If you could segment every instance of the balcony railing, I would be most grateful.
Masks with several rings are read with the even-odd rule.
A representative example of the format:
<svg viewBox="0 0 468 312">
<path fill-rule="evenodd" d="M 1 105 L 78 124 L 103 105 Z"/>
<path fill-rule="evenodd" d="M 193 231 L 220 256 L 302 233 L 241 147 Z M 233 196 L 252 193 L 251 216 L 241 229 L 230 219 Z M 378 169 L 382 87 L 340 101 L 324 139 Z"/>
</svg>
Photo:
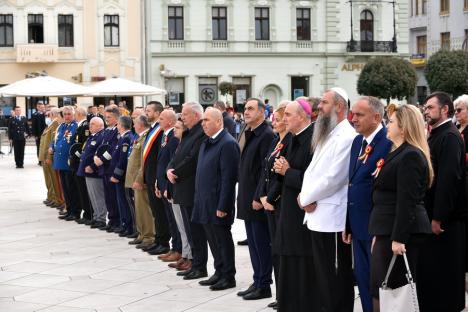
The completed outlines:
<svg viewBox="0 0 468 312">
<path fill-rule="evenodd" d="M 57 62 L 58 58 L 58 46 L 51 44 L 17 44 L 17 62 L 22 63 L 40 63 Z"/>
<path fill-rule="evenodd" d="M 217 49 L 225 49 L 229 47 L 228 42 L 229 41 L 225 41 L 213 40 L 212 42 L 212 46 L 210 47 Z"/>
<path fill-rule="evenodd" d="M 383 52 L 396 53 L 397 51 L 396 43 L 392 41 L 357 41 L 351 40 L 353 41 L 348 41 L 347 46 L 347 52 Z"/>
</svg>

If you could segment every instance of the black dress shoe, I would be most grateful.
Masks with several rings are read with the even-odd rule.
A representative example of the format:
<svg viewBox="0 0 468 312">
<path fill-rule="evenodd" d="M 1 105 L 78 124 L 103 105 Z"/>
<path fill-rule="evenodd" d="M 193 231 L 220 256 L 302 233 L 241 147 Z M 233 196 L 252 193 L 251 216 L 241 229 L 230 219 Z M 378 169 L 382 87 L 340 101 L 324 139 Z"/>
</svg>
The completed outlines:
<svg viewBox="0 0 468 312">
<path fill-rule="evenodd" d="M 71 215 L 69 216 L 63 220 L 70 221 L 74 221 L 78 220 L 78 217 L 73 215 Z"/>
<path fill-rule="evenodd" d="M 69 212 L 65 211 L 60 211 L 59 214 L 61 216 L 65 215 L 69 215 Z"/>
<path fill-rule="evenodd" d="M 254 291 L 257 288 L 253 285 L 255 284 L 251 284 L 246 290 L 238 292 L 237 295 L 237 296 L 241 296 L 242 297 Z"/>
<path fill-rule="evenodd" d="M 43 205 L 44 204 L 48 206 L 52 204 L 52 202 L 51 201 L 46 199 L 46 200 L 43 201 Z"/>
<path fill-rule="evenodd" d="M 106 226 L 106 227 L 105 231 L 109 233 L 113 232 L 114 228 L 115 227 L 109 224 Z"/>
<path fill-rule="evenodd" d="M 273 302 L 267 305 L 267 307 L 272 308 L 274 309 L 278 307 L 278 302 L 276 301 Z"/>
<path fill-rule="evenodd" d="M 188 269 L 188 270 L 177 272 L 177 274 L 175 275 L 180 276 L 184 276 L 184 277 L 192 272 L 192 269 Z"/>
<path fill-rule="evenodd" d="M 154 243 L 146 246 L 144 246 L 140 247 L 141 250 L 142 248 L 142 251 L 146 251 L 144 252 L 151 250 L 151 249 L 155 249 L 158 245 L 159 244 Z"/>
<path fill-rule="evenodd" d="M 212 275 L 209 279 L 200 281 L 199 284 L 202 286 L 210 286 L 214 285 L 220 281 L 220 277 L 217 275 Z"/>
<path fill-rule="evenodd" d="M 137 245 L 142 243 L 142 240 L 137 238 L 135 238 L 135 239 L 127 243 L 130 245 Z"/>
<path fill-rule="evenodd" d="M 96 221 L 92 220 L 85 219 L 85 220 L 84 224 L 88 226 L 90 226 L 94 224 L 95 222 Z"/>
<path fill-rule="evenodd" d="M 85 223 L 87 220 L 83 218 L 80 218 L 76 220 L 75 219 L 76 223 L 81 224 L 85 224 Z"/>
<path fill-rule="evenodd" d="M 128 230 L 121 230 L 123 231 L 119 232 L 119 237 L 127 237 L 128 234 L 129 236 L 129 234 Z"/>
<path fill-rule="evenodd" d="M 148 250 L 147 252 L 151 255 L 160 255 L 168 253 L 170 250 L 170 248 L 168 246 L 158 245 L 156 248 Z"/>
<path fill-rule="evenodd" d="M 272 297 L 271 290 L 270 288 L 257 288 L 257 289 L 244 296 L 243 297 L 244 300 L 257 300 L 265 298 L 270 298 Z"/>
<path fill-rule="evenodd" d="M 70 216 L 68 213 L 62 213 L 64 214 L 60 214 L 58 217 L 59 219 L 64 220 Z"/>
<path fill-rule="evenodd" d="M 114 226 L 116 227 L 113 227 L 113 232 L 116 233 L 120 233 L 122 230 L 122 228 L 118 226 Z"/>
<path fill-rule="evenodd" d="M 138 232 L 134 232 L 126 236 L 128 238 L 132 239 L 132 238 L 134 239 L 138 237 L 139 236 Z"/>
<path fill-rule="evenodd" d="M 99 227 L 99 230 L 106 231 L 109 229 L 110 229 L 110 225 L 105 223 L 106 222 L 102 222 L 101 227 Z"/>
<path fill-rule="evenodd" d="M 217 283 L 211 286 L 210 285 L 210 290 L 214 291 L 218 291 L 236 287 L 236 281 L 233 279 L 229 280 L 225 279 L 220 279 Z"/>
<path fill-rule="evenodd" d="M 103 222 L 99 221 L 94 221 L 94 222 L 91 226 L 91 228 L 95 229 L 99 229 L 106 226 L 107 225 Z"/>
<path fill-rule="evenodd" d="M 205 277 L 207 277 L 207 271 L 205 270 L 191 270 L 193 271 L 183 277 L 184 280 L 190 280 L 197 279 Z"/>
<path fill-rule="evenodd" d="M 244 246 L 248 246 L 248 241 L 246 238 L 245 240 L 239 241 L 238 240 L 237 245 Z"/>
</svg>

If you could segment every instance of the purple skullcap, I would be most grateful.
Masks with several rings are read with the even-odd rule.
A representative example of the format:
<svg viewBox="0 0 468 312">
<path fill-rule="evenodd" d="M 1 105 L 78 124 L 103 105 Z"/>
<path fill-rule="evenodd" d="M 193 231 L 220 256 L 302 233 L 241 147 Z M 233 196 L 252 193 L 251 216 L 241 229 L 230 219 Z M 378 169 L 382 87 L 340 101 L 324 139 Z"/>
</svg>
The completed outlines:
<svg viewBox="0 0 468 312">
<path fill-rule="evenodd" d="M 296 99 L 295 101 L 299 104 L 307 115 L 310 116 L 312 115 L 312 109 L 310 105 L 306 100 L 302 99 Z"/>
</svg>

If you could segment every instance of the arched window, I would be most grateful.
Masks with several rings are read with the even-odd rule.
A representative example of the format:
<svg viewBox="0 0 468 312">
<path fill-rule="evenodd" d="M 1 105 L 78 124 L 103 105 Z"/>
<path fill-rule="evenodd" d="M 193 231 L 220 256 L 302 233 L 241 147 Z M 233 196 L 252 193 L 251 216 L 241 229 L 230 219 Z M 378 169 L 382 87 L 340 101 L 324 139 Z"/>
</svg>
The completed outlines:
<svg viewBox="0 0 468 312">
<path fill-rule="evenodd" d="M 361 51 L 366 52 L 372 52 L 373 50 L 374 32 L 374 20 L 372 12 L 368 10 L 365 10 L 361 12 L 360 21 L 360 29 L 361 33 L 360 37 L 361 41 Z"/>
</svg>

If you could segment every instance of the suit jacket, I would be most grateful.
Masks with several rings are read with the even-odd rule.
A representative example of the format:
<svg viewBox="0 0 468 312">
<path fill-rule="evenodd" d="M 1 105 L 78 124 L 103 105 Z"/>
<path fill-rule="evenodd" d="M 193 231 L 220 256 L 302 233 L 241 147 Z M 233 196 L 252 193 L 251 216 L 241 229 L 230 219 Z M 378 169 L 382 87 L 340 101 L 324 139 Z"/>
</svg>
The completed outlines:
<svg viewBox="0 0 468 312">
<path fill-rule="evenodd" d="M 245 130 L 245 144 L 241 154 L 239 174 L 239 180 L 237 204 L 238 211 L 237 218 L 249 221 L 257 220 L 266 222 L 266 216 L 263 210 L 254 210 L 252 206 L 253 199 L 260 202 L 260 189 L 257 190 L 265 164 L 263 161 L 274 138 L 274 134 L 270 126 L 265 121 L 253 130 Z"/>
<path fill-rule="evenodd" d="M 156 123 L 149 131 L 144 144 L 143 174 L 145 184 L 150 186 L 153 189 L 156 181 L 157 171 L 157 160 L 163 134 L 163 130 L 159 127 L 159 123 Z"/>
<path fill-rule="evenodd" d="M 125 181 L 125 188 L 132 188 L 133 183 L 136 182 L 141 183 L 139 184 L 144 185 L 144 180 L 141 168 L 142 164 L 143 154 L 143 147 L 148 131 L 144 131 L 138 138 L 134 140 L 128 160 Z"/>
<path fill-rule="evenodd" d="M 48 150 L 50 145 L 53 141 L 54 140 L 56 131 L 59 125 L 59 123 L 55 120 L 42 132 L 41 136 L 41 140 L 40 143 L 38 160 L 42 162 L 48 159 L 51 160 L 53 159 L 53 156 L 49 154 Z"/>
<path fill-rule="evenodd" d="M 384 164 L 375 181 L 373 195 L 373 208 L 370 219 L 369 228 L 370 235 L 389 235 L 392 241 L 396 241 L 405 244 L 413 233 L 425 233 L 429 234 L 432 232 L 430 222 L 424 206 L 424 198 L 428 185 L 428 180 L 429 174 L 427 162 L 422 152 L 417 148 L 407 143 L 406 142 L 386 156 Z"/>
<path fill-rule="evenodd" d="M 168 169 L 174 169 L 174 174 L 179 177 L 173 187 L 173 198 L 175 203 L 187 206 L 193 206 L 195 187 L 195 178 L 199 152 L 201 144 L 206 138 L 201 125 L 201 120 L 199 123 L 190 129 L 183 132 L 182 139 L 172 159 L 168 166 Z"/>
<path fill-rule="evenodd" d="M 178 138 L 174 136 L 174 131 L 172 128 L 167 134 L 163 134 L 160 145 L 160 147 L 157 159 L 157 169 L 156 171 L 157 177 L 156 179 L 158 188 L 163 194 L 167 189 L 168 182 L 166 174 L 168 165 L 170 161 L 174 155 L 176 150 L 179 143 Z"/>
<path fill-rule="evenodd" d="M 112 157 L 110 165 L 110 170 L 113 171 L 113 177 L 121 182 L 123 182 L 125 178 L 125 173 L 127 168 L 128 156 L 129 148 L 132 143 L 133 139 L 133 135 L 130 130 L 123 135 L 119 135 L 118 143 L 112 153 Z"/>
<path fill-rule="evenodd" d="M 71 147 L 74 143 L 73 139 L 77 128 L 77 122 L 73 121 L 69 123 L 62 123 L 58 128 L 56 134 L 55 141 L 53 145 L 54 155 L 54 159 L 53 161 L 55 170 L 69 171 L 70 169 L 68 161 L 69 159 L 69 152 Z"/>
<path fill-rule="evenodd" d="M 26 137 L 30 135 L 30 131 L 27 119 L 25 116 L 20 116 L 19 119 L 16 117 L 12 117 L 9 119 L 8 130 L 8 136 L 10 140 L 25 140 Z"/>
<path fill-rule="evenodd" d="M 312 251 L 311 246 L 310 234 L 307 228 L 303 223 L 304 213 L 299 207 L 297 203 L 297 197 L 301 190 L 304 173 L 312 158 L 311 145 L 310 147 L 313 131 L 313 125 L 309 125 L 305 130 L 298 135 L 292 137 L 286 157 L 290 167 L 286 172 L 283 181 L 281 191 L 281 207 L 279 214 L 277 227 L 274 244 L 274 249 L 281 255 L 303 256 L 304 255 L 310 256 Z"/>
<path fill-rule="evenodd" d="M 89 136 L 84 144 L 82 153 L 80 157 L 80 163 L 77 171 L 77 175 L 81 177 L 90 177 L 97 178 L 99 177 L 98 172 L 99 168 L 94 164 L 94 157 L 97 149 L 102 143 L 104 133 L 105 129 Z M 85 173 L 85 169 L 88 165 L 93 169 L 93 173 Z"/>
<path fill-rule="evenodd" d="M 40 137 L 42 133 L 47 126 L 45 120 L 45 115 L 44 113 L 34 112 L 31 119 L 32 124 L 31 127 L 31 134 L 36 137 Z"/>
<path fill-rule="evenodd" d="M 425 198 L 426 209 L 431 220 L 441 221 L 444 229 L 444 223 L 448 223 L 454 220 L 459 220 L 466 217 L 468 206 L 465 198 L 466 166 L 464 144 L 458 130 L 451 121 L 432 129 L 428 141 L 430 149 L 432 165 L 434 170 L 434 181 Z"/>
<path fill-rule="evenodd" d="M 235 139 L 224 129 L 216 138 L 206 139 L 201 145 L 198 158 L 196 176 L 195 189 L 194 208 L 192 214 L 192 221 L 196 223 L 205 224 L 232 225 L 234 221 L 235 209 L 235 187 L 237 182 L 240 154 L 240 149 Z M 228 213 L 224 218 L 220 218 L 215 215 L 217 210 Z"/>
<path fill-rule="evenodd" d="M 88 121 L 85 118 L 78 126 L 75 135 L 74 139 L 74 143 L 82 144 L 81 145 L 81 151 L 83 150 L 83 146 L 90 134 Z M 80 162 L 80 158 L 79 160 L 76 156 L 70 155 L 69 160 L 70 169 L 76 172 L 77 172 Z"/>
<path fill-rule="evenodd" d="M 223 118 L 224 128 L 227 132 L 233 136 L 233 138 L 236 138 L 236 128 L 235 130 L 236 125 L 234 120 L 233 119 L 227 112 L 223 112 L 222 114 Z"/>
<path fill-rule="evenodd" d="M 372 208 L 372 195 L 374 178 L 372 174 L 376 169 L 376 164 L 380 159 L 384 159 L 390 151 L 392 144 L 386 137 L 387 133 L 386 129 L 382 128 L 375 136 L 369 145 L 372 149 L 365 163 L 361 160 L 357 160 L 359 156 L 364 154 L 364 151 L 360 151 L 364 137 L 359 134 L 354 140 L 351 149 L 349 169 L 349 174 L 348 195 L 346 228 L 348 233 L 352 233 L 354 238 L 361 240 L 371 240 L 372 238 L 368 232 L 369 224 L 369 219 Z"/>
<path fill-rule="evenodd" d="M 305 214 L 304 221 L 310 230 L 321 232 L 342 232 L 345 228 L 349 166 L 350 148 L 354 139 L 357 134 L 347 119 L 343 119 L 330 133 L 326 142 L 315 149 L 313 158 L 304 175 L 304 179 L 301 191 L 300 199 L 303 206 L 316 202 L 317 206 L 313 212 Z"/>
</svg>

